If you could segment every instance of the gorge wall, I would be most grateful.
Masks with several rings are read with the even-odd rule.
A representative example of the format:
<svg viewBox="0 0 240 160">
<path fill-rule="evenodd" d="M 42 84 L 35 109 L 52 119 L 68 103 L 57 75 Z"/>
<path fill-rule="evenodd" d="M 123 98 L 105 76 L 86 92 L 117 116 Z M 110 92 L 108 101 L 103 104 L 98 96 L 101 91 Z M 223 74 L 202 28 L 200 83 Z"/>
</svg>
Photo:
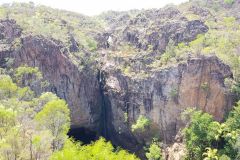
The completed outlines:
<svg viewBox="0 0 240 160">
<path fill-rule="evenodd" d="M 92 129 L 98 129 L 99 118 L 101 110 L 101 101 L 99 89 L 99 85 L 97 77 L 97 72 L 94 72 L 90 69 L 80 70 L 71 62 L 69 57 L 61 50 L 63 47 L 60 42 L 45 38 L 41 36 L 29 36 L 21 38 L 21 47 L 15 50 L 11 50 L 11 42 L 13 42 L 14 38 L 19 38 L 21 34 L 21 30 L 17 30 L 18 32 L 18 36 L 14 36 L 16 28 L 18 27 L 13 20 L 11 21 L 5 20 L 7 21 L 2 21 L 2 26 L 4 27 L 3 38 L 8 41 L 4 44 L 9 46 L 7 50 L 1 50 L 1 65 L 4 66 L 5 58 L 9 57 L 14 58 L 14 67 L 22 66 L 26 65 L 34 67 L 38 67 L 43 74 L 44 79 L 45 79 L 51 84 L 46 88 L 42 89 L 37 86 L 32 86 L 32 89 L 38 94 L 44 91 L 48 91 L 52 92 L 56 94 L 60 97 L 66 100 L 71 108 L 71 120 L 73 126 L 77 126 L 86 127 Z"/>
<path fill-rule="evenodd" d="M 151 124 L 145 132 L 140 134 L 137 133 L 132 136 L 137 137 L 137 142 L 143 144 L 153 137 L 159 137 L 163 142 L 168 143 L 173 142 L 176 135 L 180 128 L 184 126 L 185 123 L 181 121 L 181 113 L 186 109 L 190 107 L 200 109 L 213 115 L 215 119 L 219 121 L 223 120 L 224 116 L 231 108 L 232 103 L 231 96 L 224 85 L 224 78 L 231 78 L 232 74 L 229 67 L 221 62 L 219 59 L 213 56 L 214 57 L 203 57 L 190 59 L 185 63 L 178 64 L 177 66 L 164 69 L 159 71 L 155 71 L 150 77 L 142 79 L 133 79 L 125 77 L 119 72 L 111 70 L 112 66 L 104 68 L 105 73 L 106 89 L 105 89 L 111 105 L 113 118 L 111 121 L 116 131 L 118 132 L 119 140 L 123 139 L 127 135 L 132 135 L 131 130 L 131 126 L 137 119 L 140 115 L 144 115 L 151 120 Z M 125 114 L 127 114 L 127 121 L 123 120 L 125 119 Z"/>
<path fill-rule="evenodd" d="M 71 121 L 73 129 L 82 127 L 95 132 L 98 136 L 103 136 L 112 141 L 115 145 L 119 145 L 132 151 L 137 152 L 142 149 L 142 146 L 150 141 L 152 137 L 159 137 L 166 144 L 173 143 L 175 137 L 178 132 L 185 124 L 180 117 L 181 113 L 188 107 L 195 107 L 213 115 L 216 120 L 221 121 L 226 113 L 230 110 L 232 103 L 231 95 L 224 85 L 224 78 L 232 78 L 232 73 L 229 67 L 223 63 L 215 56 L 193 58 L 189 58 L 186 62 L 179 63 L 174 66 L 152 72 L 151 75 L 143 78 L 131 77 L 124 75 L 121 71 L 114 68 L 115 62 L 102 60 L 100 65 L 96 63 L 96 67 L 85 67 L 81 69 L 75 64 L 73 64 L 69 55 L 61 42 L 41 36 L 22 36 L 20 27 L 16 24 L 14 20 L 4 20 L 0 22 L 1 26 L 1 45 L 0 56 L 1 66 L 5 67 L 5 59 L 9 57 L 14 58 L 14 67 L 25 65 L 38 67 L 43 74 L 43 77 L 51 84 L 45 88 L 39 88 L 39 86 L 31 86 L 34 91 L 39 94 L 43 91 L 51 91 L 67 101 L 71 112 Z M 147 117 L 151 122 L 146 131 L 141 133 L 131 131 L 131 126 L 141 114 Z M 16 39 L 20 39 L 20 47 L 13 49 L 13 43 Z M 193 37 L 196 37 L 198 32 L 194 32 Z M 187 34 L 183 31 L 180 37 Z M 131 35 L 127 40 L 132 41 Z M 205 27 L 202 32 L 207 32 Z M 160 51 L 164 48 L 158 48 Z M 194 29 L 190 24 L 190 28 Z"/>
</svg>

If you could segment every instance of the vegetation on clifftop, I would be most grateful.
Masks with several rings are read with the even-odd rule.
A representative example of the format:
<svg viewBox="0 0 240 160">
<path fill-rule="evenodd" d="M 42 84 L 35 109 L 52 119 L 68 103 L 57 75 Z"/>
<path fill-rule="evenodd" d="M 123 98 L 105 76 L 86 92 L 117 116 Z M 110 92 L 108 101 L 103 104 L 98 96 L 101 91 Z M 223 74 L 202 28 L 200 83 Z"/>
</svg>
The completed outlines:
<svg viewBox="0 0 240 160">
<path fill-rule="evenodd" d="M 23 34 L 28 35 L 28 34 L 37 35 L 42 35 L 49 38 L 53 38 L 64 43 L 68 47 L 70 47 L 72 38 L 78 43 L 79 48 L 85 48 L 89 50 L 96 50 L 97 44 L 92 35 L 98 31 L 102 30 L 101 24 L 96 21 L 92 18 L 79 14 L 71 12 L 61 10 L 53 9 L 49 7 L 43 6 L 37 6 L 30 2 L 31 3 L 18 3 L 6 4 L 0 7 L 0 18 L 3 19 L 7 18 L 16 20 L 18 25 L 23 29 Z"/>
</svg>

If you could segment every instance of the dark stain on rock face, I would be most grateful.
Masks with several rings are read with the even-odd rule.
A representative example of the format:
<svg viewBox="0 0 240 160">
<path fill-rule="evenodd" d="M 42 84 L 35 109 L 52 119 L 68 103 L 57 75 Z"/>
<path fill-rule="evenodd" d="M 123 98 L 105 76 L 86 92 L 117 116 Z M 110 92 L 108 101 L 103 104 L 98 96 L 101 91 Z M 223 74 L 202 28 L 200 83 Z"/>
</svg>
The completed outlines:
<svg viewBox="0 0 240 160">
<path fill-rule="evenodd" d="M 73 138 L 74 140 L 83 142 L 83 144 L 89 144 L 93 141 L 97 140 L 98 138 L 97 134 L 95 133 L 97 132 L 95 132 L 83 127 L 78 127 L 80 128 L 71 128 L 68 133 L 68 136 Z"/>
</svg>

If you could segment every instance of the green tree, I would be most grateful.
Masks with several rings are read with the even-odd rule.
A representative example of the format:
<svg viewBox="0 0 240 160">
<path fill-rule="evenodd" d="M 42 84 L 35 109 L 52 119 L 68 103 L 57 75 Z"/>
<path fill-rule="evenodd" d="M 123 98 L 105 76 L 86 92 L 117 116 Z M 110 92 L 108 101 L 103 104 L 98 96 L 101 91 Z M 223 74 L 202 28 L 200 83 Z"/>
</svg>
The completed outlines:
<svg viewBox="0 0 240 160">
<path fill-rule="evenodd" d="M 140 130 L 141 132 L 145 131 L 145 128 L 150 125 L 150 120 L 144 116 L 142 115 L 140 115 L 137 120 L 135 124 L 132 125 L 132 130 L 133 132 L 137 130 Z"/>
<path fill-rule="evenodd" d="M 48 130 L 44 130 L 42 131 L 37 131 L 39 132 L 34 131 L 32 132 L 34 133 L 29 136 L 29 151 L 28 151 L 30 155 L 30 160 L 34 160 L 39 159 L 39 160 L 44 159 L 48 159 L 51 155 L 52 154 L 51 147 L 51 142 L 53 139 L 52 135 L 51 134 Z"/>
<path fill-rule="evenodd" d="M 2 157 L 2 159 L 10 160 L 14 159 L 15 160 L 19 159 L 22 149 L 23 151 L 24 146 L 21 145 L 21 142 L 19 134 L 20 132 L 19 127 L 15 127 L 15 126 L 9 130 L 8 134 L 3 137 L 5 138 L 0 141 L 1 144 L 0 147 L 0 157 Z"/>
<path fill-rule="evenodd" d="M 187 127 L 183 130 L 185 139 L 186 139 L 186 146 L 188 150 L 188 155 L 189 159 L 200 160 L 204 159 L 203 158 L 203 152 L 204 154 L 206 148 L 210 146 L 211 146 L 212 142 L 214 142 L 216 138 L 214 133 L 216 133 L 218 128 L 212 126 L 217 126 L 214 122 L 212 116 L 208 114 L 201 111 L 189 110 L 188 110 L 183 114 L 185 114 L 184 116 L 186 119 L 188 115 L 190 118 L 190 122 Z"/>
<path fill-rule="evenodd" d="M 223 137 L 224 137 L 226 143 L 224 147 L 224 150 L 225 154 L 229 156 L 233 159 L 239 156 L 240 147 L 239 143 L 240 129 L 240 102 L 239 100 L 236 104 L 236 105 L 232 111 L 230 112 L 228 117 L 225 123 L 225 128 Z"/>
<path fill-rule="evenodd" d="M 184 112 L 183 117 L 190 119 L 190 123 L 188 125 L 184 130 L 184 136 L 186 141 L 186 145 L 188 150 L 188 159 L 199 160 L 204 158 L 207 159 L 217 159 L 216 156 L 220 159 L 239 159 L 240 157 L 240 117 L 240 102 L 237 102 L 235 107 L 229 114 L 225 122 L 221 123 L 214 121 L 210 115 L 201 111 L 192 110 L 188 110 Z M 208 151 L 204 152 L 206 148 Z"/>
<path fill-rule="evenodd" d="M 35 99 L 34 98 L 36 105 L 35 104 L 34 109 L 38 112 L 42 110 L 44 105 L 45 105 L 49 102 L 54 100 L 58 100 L 59 99 L 56 95 L 51 92 L 46 92 L 42 93 L 40 97 Z"/>
<path fill-rule="evenodd" d="M 6 135 L 11 128 L 15 126 L 16 120 L 16 114 L 17 116 L 16 112 L 15 112 L 11 109 L 7 109 L 3 106 L 0 103 L 0 139 L 3 139 L 4 135 Z"/>
<path fill-rule="evenodd" d="M 133 154 L 131 154 L 126 151 L 121 149 L 115 150 L 111 143 L 102 138 L 100 138 L 100 139 L 88 145 L 82 145 L 79 143 L 72 140 L 67 140 L 62 150 L 54 153 L 51 157 L 50 160 L 107 160 L 134 160 L 140 160 Z"/>
<path fill-rule="evenodd" d="M 52 149 L 55 150 L 60 149 L 62 146 L 64 142 L 67 137 L 67 135 L 66 135 L 70 127 L 70 112 L 66 103 L 64 100 L 53 100 L 49 102 L 48 102 L 39 113 L 36 114 L 35 119 L 38 123 L 38 124 L 41 128 L 45 128 L 51 131 L 51 132 L 54 137 L 52 144 Z"/>
<path fill-rule="evenodd" d="M 146 158 L 147 156 L 148 160 L 161 160 L 162 158 L 161 149 L 159 143 L 155 140 L 153 140 L 149 148 L 148 147 L 148 152 L 146 154 Z"/>
<path fill-rule="evenodd" d="M 37 83 L 41 84 L 40 83 L 43 77 L 42 74 L 37 67 L 19 66 L 21 67 L 16 68 L 15 71 L 15 75 L 14 73 L 15 79 L 15 80 L 19 86 L 33 86 L 37 84 Z"/>
<path fill-rule="evenodd" d="M 225 123 L 227 128 L 230 130 L 232 130 L 239 131 L 240 129 L 240 102 L 239 100 L 236 104 L 236 105 L 232 111 L 230 112 L 228 117 Z"/>
<path fill-rule="evenodd" d="M 28 87 L 19 87 L 12 79 L 8 74 L 14 72 L 10 72 L 6 69 L 0 73 L 0 159 L 7 160 L 13 160 L 11 159 L 20 160 L 20 159 L 27 160 L 32 160 L 37 159 L 42 160 L 49 159 L 50 155 L 52 154 L 52 150 L 58 149 L 63 145 L 64 141 L 67 137 L 67 133 L 70 123 L 69 110 L 65 102 L 61 100 L 55 95 L 51 93 L 44 93 L 39 97 L 34 97 L 33 91 Z M 3 70 L 0 68 L 1 72 Z"/>
<path fill-rule="evenodd" d="M 0 75 L 0 97 L 1 99 L 8 98 L 12 97 L 17 95 L 17 90 L 18 88 L 16 84 L 14 84 L 10 76 L 6 75 Z"/>
<path fill-rule="evenodd" d="M 203 153 L 203 156 L 206 157 L 202 160 L 218 160 L 217 151 L 219 150 L 216 149 L 206 148 L 206 152 Z"/>
</svg>

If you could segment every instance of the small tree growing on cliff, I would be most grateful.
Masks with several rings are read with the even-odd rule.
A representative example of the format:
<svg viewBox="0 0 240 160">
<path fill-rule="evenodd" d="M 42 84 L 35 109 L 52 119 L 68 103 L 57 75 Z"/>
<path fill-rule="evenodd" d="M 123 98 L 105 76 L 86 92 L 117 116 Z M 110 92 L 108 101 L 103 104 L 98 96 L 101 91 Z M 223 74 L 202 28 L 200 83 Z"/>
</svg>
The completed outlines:
<svg viewBox="0 0 240 160">
<path fill-rule="evenodd" d="M 144 116 L 142 115 L 140 115 L 137 120 L 135 124 L 131 125 L 133 126 L 131 127 L 133 132 L 136 132 L 134 131 L 139 130 L 143 132 L 144 130 L 145 132 L 145 127 L 149 126 L 150 124 L 150 120 Z"/>
<path fill-rule="evenodd" d="M 148 149 L 148 152 L 146 154 L 147 159 L 150 160 L 161 160 L 162 158 L 161 149 L 159 143 L 156 139 L 153 139 L 152 143 Z"/>
</svg>

